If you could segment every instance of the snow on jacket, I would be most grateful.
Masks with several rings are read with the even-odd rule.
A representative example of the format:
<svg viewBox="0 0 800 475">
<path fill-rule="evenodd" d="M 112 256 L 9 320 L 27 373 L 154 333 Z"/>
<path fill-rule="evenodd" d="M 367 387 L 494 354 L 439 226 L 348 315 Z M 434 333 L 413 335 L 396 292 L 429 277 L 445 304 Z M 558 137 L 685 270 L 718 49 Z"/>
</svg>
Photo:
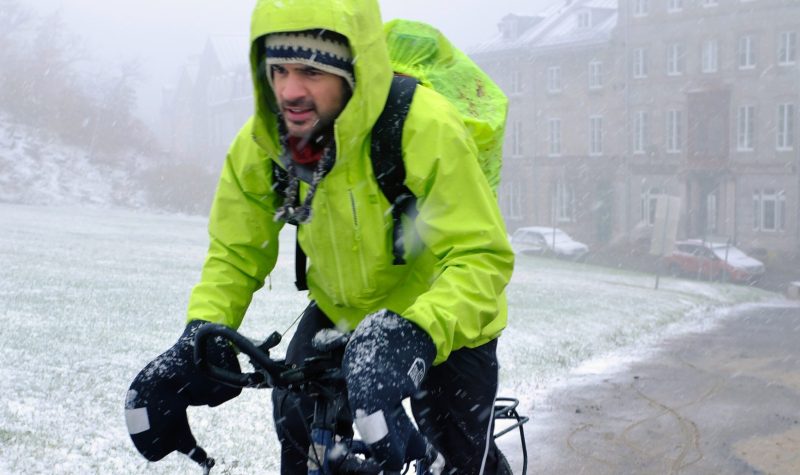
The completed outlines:
<svg viewBox="0 0 800 475">
<path fill-rule="evenodd" d="M 478 165 L 476 148 L 455 109 L 446 99 L 428 88 L 418 86 L 404 126 L 402 143 L 407 185 L 417 198 L 419 214 L 412 220 L 404 218 L 406 265 L 392 265 L 392 222 L 390 208 L 373 175 L 369 154 L 371 129 L 383 109 L 393 75 L 376 0 L 259 0 L 252 15 L 250 60 L 255 86 L 256 112 L 233 141 L 223 168 L 209 218 L 210 245 L 200 281 L 192 291 L 188 311 L 188 320 L 203 319 L 238 328 L 254 293 L 274 267 L 278 253 L 278 234 L 284 224 L 272 219 L 282 199 L 272 189 L 271 166 L 279 166 L 282 151 L 278 136 L 275 97 L 263 75 L 263 36 L 273 32 L 324 28 L 347 36 L 354 56 L 355 91 L 334 125 L 336 164 L 320 184 L 313 200 L 311 222 L 299 226 L 298 239 L 309 259 L 308 281 L 309 295 L 338 326 L 352 329 L 368 314 L 386 307 L 420 326 L 431 336 L 437 348 L 436 364 L 443 362 L 454 349 L 479 346 L 497 337 L 506 325 L 507 313 L 504 290 L 513 270 L 513 255 L 496 201 Z M 301 183 L 302 197 L 308 191 L 307 183 Z"/>
</svg>

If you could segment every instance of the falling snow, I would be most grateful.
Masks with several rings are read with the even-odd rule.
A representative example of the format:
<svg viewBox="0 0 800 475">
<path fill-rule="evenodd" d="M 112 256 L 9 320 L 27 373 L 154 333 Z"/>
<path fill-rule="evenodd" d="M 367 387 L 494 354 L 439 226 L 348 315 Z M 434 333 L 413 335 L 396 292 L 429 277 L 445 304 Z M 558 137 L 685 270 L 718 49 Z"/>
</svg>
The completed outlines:
<svg viewBox="0 0 800 475">
<path fill-rule="evenodd" d="M 126 431 L 123 408 L 128 385 L 145 364 L 174 343 L 183 330 L 183 317 L 190 289 L 198 278 L 206 247 L 205 218 L 151 214 L 119 210 L 69 207 L 65 208 L 0 204 L 0 303 L 3 337 L 0 358 L 7 363 L 0 368 L 0 473 L 43 473 L 164 474 L 200 472 L 192 462 L 176 453 L 157 463 L 148 463 L 136 453 Z M 653 277 L 546 259 L 521 257 L 509 290 L 510 322 L 497 351 L 502 366 L 500 393 L 521 398 L 520 412 L 534 417 L 536 399 L 572 369 L 590 360 L 597 366 L 610 354 L 629 355 L 677 328 L 708 324 L 711 309 L 776 297 L 772 294 L 748 287 L 663 279 L 659 291 L 653 290 Z M 268 391 L 247 390 L 240 397 L 217 408 L 190 408 L 189 418 L 197 440 L 217 461 L 220 474 L 277 473 L 278 446 L 272 425 Z M 293 289 L 293 236 L 286 235 L 270 288 L 257 293 L 241 331 L 252 338 L 262 338 L 275 330 L 284 331 L 305 306 L 305 296 Z M 511 439 L 502 443 L 506 451 L 518 450 Z M 288 335 L 276 352 L 284 352 Z"/>
</svg>

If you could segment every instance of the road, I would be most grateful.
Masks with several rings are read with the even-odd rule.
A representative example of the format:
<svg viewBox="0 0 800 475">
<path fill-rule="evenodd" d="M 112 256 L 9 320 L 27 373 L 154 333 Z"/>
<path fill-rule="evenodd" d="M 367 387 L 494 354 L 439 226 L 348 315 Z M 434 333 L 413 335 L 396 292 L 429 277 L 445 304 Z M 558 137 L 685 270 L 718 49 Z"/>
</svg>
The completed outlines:
<svg viewBox="0 0 800 475">
<path fill-rule="evenodd" d="M 712 328 L 699 333 L 690 333 L 664 340 L 649 357 L 611 373 L 574 375 L 563 385 L 551 391 L 535 409 L 526 430 L 529 459 L 528 473 L 569 474 L 726 474 L 800 475 L 800 308 L 787 303 L 787 307 L 761 307 L 727 317 Z M 518 455 L 509 458 L 516 467 L 521 467 Z"/>
</svg>

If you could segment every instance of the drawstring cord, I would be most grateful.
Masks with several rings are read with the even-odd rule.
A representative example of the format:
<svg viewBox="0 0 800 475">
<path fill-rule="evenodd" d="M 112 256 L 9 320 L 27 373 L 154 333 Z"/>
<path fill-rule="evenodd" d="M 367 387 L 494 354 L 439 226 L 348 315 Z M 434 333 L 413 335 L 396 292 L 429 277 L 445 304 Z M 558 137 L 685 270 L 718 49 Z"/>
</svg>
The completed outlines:
<svg viewBox="0 0 800 475">
<path fill-rule="evenodd" d="M 288 160 L 286 168 L 288 176 L 288 185 L 286 189 L 283 204 L 277 209 L 274 217 L 274 221 L 283 221 L 293 225 L 304 224 L 310 221 L 312 213 L 311 205 L 319 184 L 332 168 L 335 161 L 335 145 L 332 141 L 324 150 L 321 158 L 315 167 L 312 177 L 309 190 L 302 204 L 298 206 L 298 201 L 300 180 L 297 174 L 296 164 L 293 159 Z M 290 153 L 288 138 L 283 120 L 279 120 L 280 141 L 284 151 Z"/>
</svg>

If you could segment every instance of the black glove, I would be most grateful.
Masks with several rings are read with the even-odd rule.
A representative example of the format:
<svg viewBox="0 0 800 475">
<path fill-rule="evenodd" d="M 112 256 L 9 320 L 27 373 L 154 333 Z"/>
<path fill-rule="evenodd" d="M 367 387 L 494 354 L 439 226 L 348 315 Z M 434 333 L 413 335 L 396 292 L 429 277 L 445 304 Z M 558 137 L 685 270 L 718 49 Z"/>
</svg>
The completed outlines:
<svg viewBox="0 0 800 475">
<path fill-rule="evenodd" d="M 183 334 L 173 346 L 149 363 L 136 377 L 129 388 L 125 403 L 125 415 L 129 433 L 138 451 L 150 461 L 158 461 L 176 449 L 202 464 L 206 464 L 206 454 L 196 443 L 189 426 L 186 410 L 189 405 L 207 405 L 213 407 L 235 397 L 241 392 L 241 388 L 236 388 L 217 383 L 200 373 L 193 360 L 194 336 L 198 328 L 206 321 L 192 321 L 187 326 Z M 218 337 L 208 344 L 206 357 L 211 364 L 231 371 L 240 372 L 240 367 L 235 352 L 228 343 Z"/>
<path fill-rule="evenodd" d="M 348 397 L 351 413 L 355 415 L 355 424 L 364 439 L 370 439 L 368 446 L 373 459 L 380 464 L 385 474 L 400 473 L 406 460 L 418 460 L 426 457 L 428 441 L 415 427 L 402 406 L 402 401 L 409 397 L 415 397 L 422 389 L 422 382 L 431 367 L 436 355 L 436 347 L 431 337 L 416 324 L 389 310 L 384 310 L 369 315 L 360 322 L 351 336 L 345 350 L 342 366 L 347 385 Z"/>
</svg>

